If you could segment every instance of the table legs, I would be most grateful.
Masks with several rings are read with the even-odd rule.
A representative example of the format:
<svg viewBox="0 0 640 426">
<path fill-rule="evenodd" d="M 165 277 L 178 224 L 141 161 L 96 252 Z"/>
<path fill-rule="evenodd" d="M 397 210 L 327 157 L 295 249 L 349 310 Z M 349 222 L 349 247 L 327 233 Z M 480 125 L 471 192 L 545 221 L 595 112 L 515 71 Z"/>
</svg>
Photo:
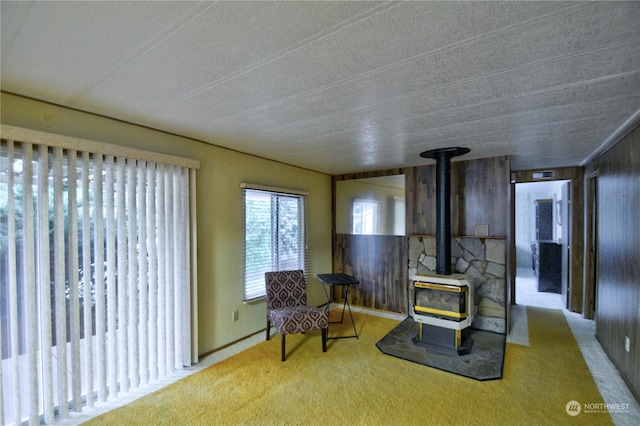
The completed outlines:
<svg viewBox="0 0 640 426">
<path fill-rule="evenodd" d="M 348 297 L 350 285 L 342 285 L 342 296 L 344 301 L 340 321 L 330 321 L 329 324 L 333 324 L 338 323 L 342 324 L 344 319 L 345 310 L 349 309 L 348 310 L 354 333 L 353 335 L 345 336 L 332 337 L 328 337 L 328 339 L 356 338 L 359 338 L 357 332 L 353 318 Z M 326 289 L 324 284 L 323 289 L 327 298 L 327 309 L 328 311 L 331 302 L 331 298 L 330 293 Z"/>
</svg>

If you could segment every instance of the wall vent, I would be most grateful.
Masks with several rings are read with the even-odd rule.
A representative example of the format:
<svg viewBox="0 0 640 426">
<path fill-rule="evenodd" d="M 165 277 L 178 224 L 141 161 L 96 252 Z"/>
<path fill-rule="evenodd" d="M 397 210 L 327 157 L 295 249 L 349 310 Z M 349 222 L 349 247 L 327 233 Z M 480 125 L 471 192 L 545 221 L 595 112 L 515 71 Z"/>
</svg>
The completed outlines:
<svg viewBox="0 0 640 426">
<path fill-rule="evenodd" d="M 545 171 L 536 171 L 532 173 L 532 178 L 535 179 L 553 179 L 555 176 L 555 171 L 551 170 L 547 170 Z"/>
</svg>

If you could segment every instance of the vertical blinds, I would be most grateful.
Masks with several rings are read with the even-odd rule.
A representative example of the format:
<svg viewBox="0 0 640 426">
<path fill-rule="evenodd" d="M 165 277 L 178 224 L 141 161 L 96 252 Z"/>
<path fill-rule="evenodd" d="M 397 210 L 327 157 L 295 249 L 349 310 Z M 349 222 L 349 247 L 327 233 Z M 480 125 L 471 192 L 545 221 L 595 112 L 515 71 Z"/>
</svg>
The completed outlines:
<svg viewBox="0 0 640 426">
<path fill-rule="evenodd" d="M 0 401 L 0 422 L 18 424 L 25 420 L 39 425 L 41 415 L 46 423 L 54 423 L 56 416 L 67 418 L 70 410 L 81 411 L 83 405 L 114 398 L 197 361 L 197 344 L 195 338 L 195 251 L 195 164 L 178 165 L 60 146 L 2 139 L 0 147 L 0 256 L 1 312 L 0 343 L 2 350 Z"/>
</svg>

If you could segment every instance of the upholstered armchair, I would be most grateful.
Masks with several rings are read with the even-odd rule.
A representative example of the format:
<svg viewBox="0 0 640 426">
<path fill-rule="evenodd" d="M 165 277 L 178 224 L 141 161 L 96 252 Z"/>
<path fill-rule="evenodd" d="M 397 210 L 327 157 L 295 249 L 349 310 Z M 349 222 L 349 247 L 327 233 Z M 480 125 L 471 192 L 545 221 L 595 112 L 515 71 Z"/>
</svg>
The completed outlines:
<svg viewBox="0 0 640 426">
<path fill-rule="evenodd" d="M 269 340 L 271 324 L 281 334 L 281 353 L 282 361 L 286 360 L 285 335 L 320 329 L 322 337 L 322 349 L 325 353 L 328 333 L 328 313 L 326 309 L 307 306 L 306 293 L 306 281 L 302 270 L 270 272 L 265 273 L 267 316 L 266 340 Z"/>
</svg>

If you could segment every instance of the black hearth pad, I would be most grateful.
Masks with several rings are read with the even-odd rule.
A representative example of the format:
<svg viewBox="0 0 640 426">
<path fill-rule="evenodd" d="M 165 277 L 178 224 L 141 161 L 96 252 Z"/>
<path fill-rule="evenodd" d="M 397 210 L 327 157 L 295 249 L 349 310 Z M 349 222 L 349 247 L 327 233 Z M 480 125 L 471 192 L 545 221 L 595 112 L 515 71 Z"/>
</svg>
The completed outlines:
<svg viewBox="0 0 640 426">
<path fill-rule="evenodd" d="M 469 329 L 469 337 L 474 341 L 470 354 L 457 356 L 444 354 L 435 348 L 431 351 L 427 345 L 414 343 L 414 338 L 418 335 L 419 325 L 409 316 L 376 344 L 383 353 L 409 361 L 474 379 L 479 380 L 494 380 L 502 377 L 506 336 L 501 334 L 478 330 Z"/>
</svg>

